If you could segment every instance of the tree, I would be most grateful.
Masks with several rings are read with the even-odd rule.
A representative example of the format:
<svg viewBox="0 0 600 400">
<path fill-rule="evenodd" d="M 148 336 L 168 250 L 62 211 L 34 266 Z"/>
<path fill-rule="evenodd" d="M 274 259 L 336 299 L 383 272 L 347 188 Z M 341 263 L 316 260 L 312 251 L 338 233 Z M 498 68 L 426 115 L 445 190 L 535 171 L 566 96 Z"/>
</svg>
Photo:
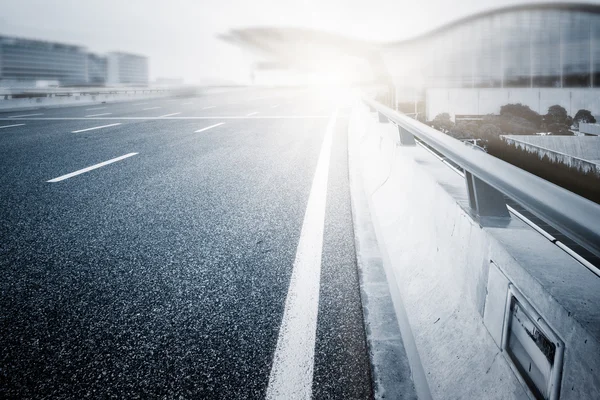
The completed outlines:
<svg viewBox="0 0 600 400">
<path fill-rule="evenodd" d="M 559 105 L 554 105 L 548 108 L 548 112 L 544 117 L 544 123 L 546 126 L 547 131 L 554 135 L 570 135 L 569 127 L 571 126 L 572 120 L 568 115 L 566 109 Z"/>
<path fill-rule="evenodd" d="M 490 123 L 484 123 L 479 129 L 479 137 L 485 141 L 487 142 L 487 141 L 499 138 L 499 137 L 502 133 L 501 129 L 495 125 Z"/>
<path fill-rule="evenodd" d="M 443 114 L 439 114 L 428 124 L 431 126 L 435 129 L 439 130 L 445 133 L 449 132 L 454 126 L 455 125 L 453 121 L 451 119 L 449 114 L 447 113 L 441 113 Z"/>
<path fill-rule="evenodd" d="M 536 112 L 532 110 L 527 106 L 520 103 L 515 104 L 507 104 L 501 107 L 500 112 L 501 117 L 517 118 L 521 118 L 528 121 L 537 129 L 540 125 L 542 121 L 542 117 Z"/>
<path fill-rule="evenodd" d="M 573 125 L 578 129 L 581 122 L 586 123 L 595 123 L 597 122 L 595 118 L 589 110 L 584 109 L 580 109 L 575 115 L 573 119 Z"/>
<path fill-rule="evenodd" d="M 451 136 L 458 139 L 469 139 L 478 137 L 478 132 L 479 128 L 478 124 L 472 121 L 469 122 L 465 121 L 460 121 L 447 133 Z"/>
</svg>

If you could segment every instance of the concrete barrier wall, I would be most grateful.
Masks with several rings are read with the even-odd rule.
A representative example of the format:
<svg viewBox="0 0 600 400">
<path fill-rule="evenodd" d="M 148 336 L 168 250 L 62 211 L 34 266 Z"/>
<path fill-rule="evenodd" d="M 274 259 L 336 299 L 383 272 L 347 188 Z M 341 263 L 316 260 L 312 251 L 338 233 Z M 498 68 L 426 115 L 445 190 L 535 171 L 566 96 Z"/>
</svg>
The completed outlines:
<svg viewBox="0 0 600 400">
<path fill-rule="evenodd" d="M 375 113 L 360 105 L 354 111 L 348 133 L 354 136 L 350 150 L 359 167 L 351 169 L 363 171 L 358 179 L 366 193 L 380 248 L 384 258 L 390 291 L 396 294 L 395 304 L 402 304 L 431 396 L 435 399 L 497 399 L 528 398 L 531 394 L 502 349 L 506 302 L 510 287 L 519 292 L 564 343 L 565 352 L 560 389 L 560 399 L 592 399 L 600 396 L 600 279 L 525 223 L 513 217 L 508 224 L 482 226 L 470 211 L 464 179 L 421 146 L 398 146 L 398 134 L 395 125 L 378 123 Z"/>
</svg>

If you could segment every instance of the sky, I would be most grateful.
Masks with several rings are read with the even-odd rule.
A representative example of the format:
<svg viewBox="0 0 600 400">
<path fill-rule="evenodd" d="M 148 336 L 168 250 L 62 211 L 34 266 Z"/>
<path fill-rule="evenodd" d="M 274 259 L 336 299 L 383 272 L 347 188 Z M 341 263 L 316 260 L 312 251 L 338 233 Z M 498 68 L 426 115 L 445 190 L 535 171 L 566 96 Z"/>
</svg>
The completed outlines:
<svg viewBox="0 0 600 400">
<path fill-rule="evenodd" d="M 150 59 L 150 80 L 160 77 L 182 78 L 188 83 L 240 82 L 248 78 L 249 56 L 237 48 L 220 40 L 215 36 L 234 28 L 266 26 L 310 28 L 373 41 L 392 41 L 412 37 L 464 16 L 504 6 L 536 2 L 519 0 L 321 0 L 101 0 L 0 0 L 0 34 L 63 42 L 85 46 L 91 51 L 100 53 L 117 50 L 147 55 Z"/>
</svg>

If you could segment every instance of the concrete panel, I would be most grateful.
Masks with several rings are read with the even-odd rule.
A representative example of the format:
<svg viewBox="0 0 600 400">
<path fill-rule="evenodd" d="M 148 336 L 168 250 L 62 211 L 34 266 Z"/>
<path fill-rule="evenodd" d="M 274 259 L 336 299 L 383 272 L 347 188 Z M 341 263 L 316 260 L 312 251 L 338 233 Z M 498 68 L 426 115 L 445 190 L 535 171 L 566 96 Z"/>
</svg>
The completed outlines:
<svg viewBox="0 0 600 400">
<path fill-rule="evenodd" d="M 502 348 L 502 336 L 504 325 L 504 321 L 507 295 L 510 282 L 494 263 L 491 263 L 489 271 L 485 306 L 484 323 L 499 349 Z"/>
</svg>

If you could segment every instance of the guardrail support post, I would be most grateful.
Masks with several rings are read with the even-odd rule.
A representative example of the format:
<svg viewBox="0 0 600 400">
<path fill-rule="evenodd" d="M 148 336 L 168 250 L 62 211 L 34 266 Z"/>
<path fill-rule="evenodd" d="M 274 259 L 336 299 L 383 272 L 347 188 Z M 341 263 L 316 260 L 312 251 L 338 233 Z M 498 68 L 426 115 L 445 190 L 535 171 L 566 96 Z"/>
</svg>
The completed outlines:
<svg viewBox="0 0 600 400">
<path fill-rule="evenodd" d="M 399 133 L 400 146 L 415 146 L 416 144 L 414 137 L 410 132 L 403 128 L 399 126 L 397 126 Z"/>
<path fill-rule="evenodd" d="M 380 124 L 381 123 L 389 123 L 389 119 L 383 114 L 380 112 L 378 112 L 378 116 Z"/>
<path fill-rule="evenodd" d="M 510 218 L 503 194 L 467 171 L 465 171 L 465 178 L 468 192 L 470 207 L 480 217 Z"/>
</svg>

